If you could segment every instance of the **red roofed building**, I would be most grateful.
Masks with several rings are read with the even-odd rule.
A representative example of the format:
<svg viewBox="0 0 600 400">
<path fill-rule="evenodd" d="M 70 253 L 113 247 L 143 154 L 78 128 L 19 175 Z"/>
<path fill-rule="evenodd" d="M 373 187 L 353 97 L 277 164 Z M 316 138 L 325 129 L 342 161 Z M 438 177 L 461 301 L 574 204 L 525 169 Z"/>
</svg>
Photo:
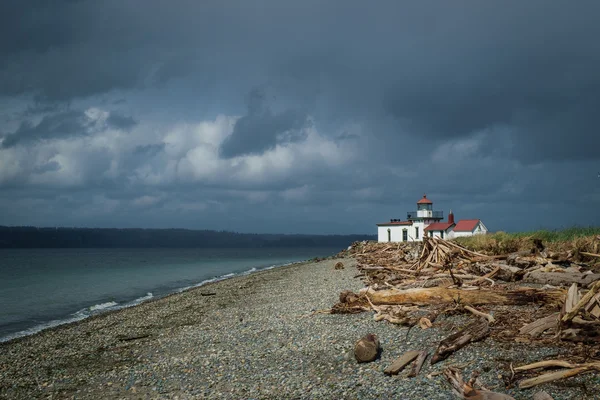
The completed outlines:
<svg viewBox="0 0 600 400">
<path fill-rule="evenodd" d="M 446 239 L 463 236 L 469 236 L 487 233 L 487 229 L 479 219 L 461 220 L 455 223 L 454 219 L 454 215 L 450 209 L 447 222 L 441 222 L 443 219 L 443 211 L 433 211 L 432 207 L 433 202 L 424 195 L 417 203 L 417 211 L 407 212 L 407 220 L 395 219 L 391 219 L 389 222 L 377 224 L 378 228 L 378 242 L 403 242 L 422 241 L 423 234 L 432 237 L 438 237 Z"/>
<path fill-rule="evenodd" d="M 453 230 L 453 237 L 471 236 L 476 234 L 487 233 L 487 229 L 480 219 L 470 219 L 468 220 L 460 220 L 456 225 Z"/>
</svg>

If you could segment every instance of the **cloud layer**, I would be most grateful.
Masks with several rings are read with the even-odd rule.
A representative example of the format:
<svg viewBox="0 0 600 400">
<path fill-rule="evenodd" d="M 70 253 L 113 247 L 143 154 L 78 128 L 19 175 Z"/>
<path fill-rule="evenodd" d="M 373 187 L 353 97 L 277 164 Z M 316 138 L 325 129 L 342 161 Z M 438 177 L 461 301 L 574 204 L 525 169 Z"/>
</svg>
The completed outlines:
<svg viewBox="0 0 600 400">
<path fill-rule="evenodd" d="M 49 2 L 37 1 L 0 5 L 0 22 L 9 35 L 0 35 L 0 87 L 0 224 L 180 227 L 266 232 L 374 232 L 374 222 L 404 217 L 424 191 L 435 201 L 434 208 L 453 209 L 459 218 L 481 218 L 492 231 L 599 224 L 600 180 L 600 137 L 597 133 L 600 92 L 600 53 L 596 49 L 600 28 L 595 21 L 600 5 L 589 0 L 568 4 L 535 1 L 494 4 L 466 1 L 452 3 L 383 1 L 369 7 L 358 1 L 264 1 L 227 3 L 182 1 L 104 2 L 66 1 Z"/>
</svg>

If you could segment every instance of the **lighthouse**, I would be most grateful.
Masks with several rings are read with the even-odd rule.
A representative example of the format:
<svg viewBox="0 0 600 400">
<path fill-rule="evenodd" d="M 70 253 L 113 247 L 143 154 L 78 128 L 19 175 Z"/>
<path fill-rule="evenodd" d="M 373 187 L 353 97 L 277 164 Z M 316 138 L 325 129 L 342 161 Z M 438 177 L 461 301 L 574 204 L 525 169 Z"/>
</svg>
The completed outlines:
<svg viewBox="0 0 600 400">
<path fill-rule="evenodd" d="M 441 221 L 444 220 L 443 211 L 433 211 L 433 203 L 424 193 L 423 197 L 416 202 L 416 211 L 408 211 L 406 220 L 398 219 L 390 219 L 389 222 L 377 224 L 378 230 L 378 242 L 403 242 L 422 241 L 424 235 L 432 237 L 439 237 L 443 239 L 461 236 L 470 236 L 476 234 L 485 234 L 488 230 L 479 219 L 461 220 L 455 223 L 453 211 L 451 209 L 446 223 Z"/>
</svg>

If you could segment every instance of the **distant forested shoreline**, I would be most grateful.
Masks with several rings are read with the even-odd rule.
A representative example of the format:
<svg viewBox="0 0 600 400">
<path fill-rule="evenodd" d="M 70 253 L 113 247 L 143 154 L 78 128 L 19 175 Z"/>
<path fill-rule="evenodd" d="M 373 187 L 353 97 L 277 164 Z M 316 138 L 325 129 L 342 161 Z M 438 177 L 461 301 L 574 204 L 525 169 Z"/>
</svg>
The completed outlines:
<svg viewBox="0 0 600 400">
<path fill-rule="evenodd" d="M 0 248 L 226 248 L 297 247 L 336 247 L 345 248 L 354 241 L 369 240 L 376 240 L 376 235 L 317 235 L 295 234 L 254 234 L 207 230 L 169 229 L 144 229 L 130 228 L 126 229 L 108 228 L 58 228 L 18 227 L 0 226 Z"/>
</svg>

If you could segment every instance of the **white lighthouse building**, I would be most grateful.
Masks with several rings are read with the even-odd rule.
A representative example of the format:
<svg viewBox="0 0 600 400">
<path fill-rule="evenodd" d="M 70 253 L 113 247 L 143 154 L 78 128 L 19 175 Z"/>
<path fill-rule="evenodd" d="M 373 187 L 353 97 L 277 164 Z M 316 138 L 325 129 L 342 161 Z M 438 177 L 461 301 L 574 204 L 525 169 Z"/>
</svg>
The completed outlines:
<svg viewBox="0 0 600 400">
<path fill-rule="evenodd" d="M 480 219 L 461 220 L 455 223 L 454 214 L 450 211 L 447 222 L 443 222 L 443 211 L 433 211 L 433 202 L 424 195 L 417 203 L 417 210 L 408 212 L 406 220 L 396 219 L 391 219 L 389 222 L 377 224 L 379 242 L 403 242 L 422 241 L 423 235 L 434 236 L 446 239 L 461 236 L 471 236 L 475 234 L 482 234 L 487 233 L 487 229 Z"/>
</svg>

